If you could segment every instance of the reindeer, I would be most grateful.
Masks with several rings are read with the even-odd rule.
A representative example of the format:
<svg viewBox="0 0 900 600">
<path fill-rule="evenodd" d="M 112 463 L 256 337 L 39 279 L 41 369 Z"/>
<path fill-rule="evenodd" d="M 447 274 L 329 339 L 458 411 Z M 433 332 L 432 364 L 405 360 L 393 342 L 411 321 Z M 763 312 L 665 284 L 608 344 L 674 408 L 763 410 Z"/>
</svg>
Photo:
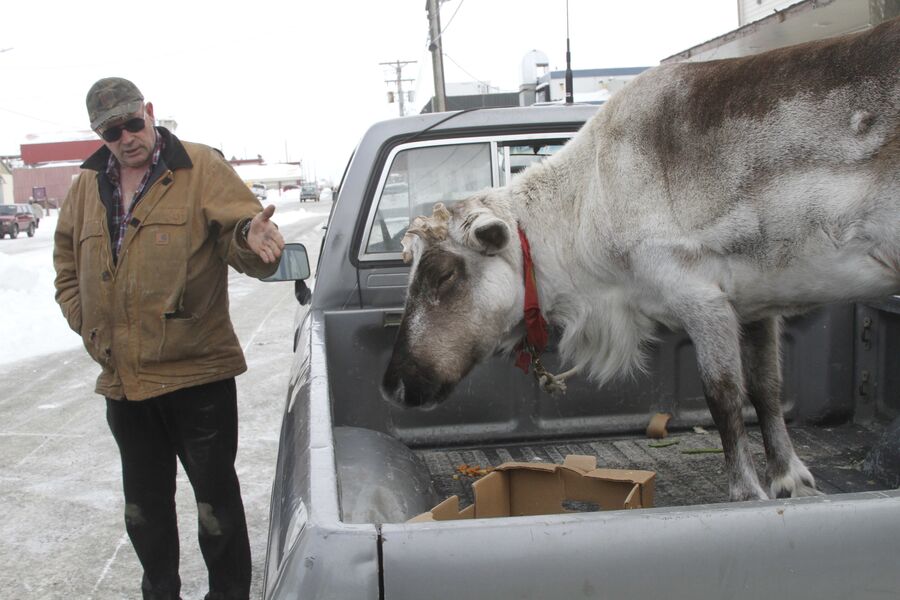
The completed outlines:
<svg viewBox="0 0 900 600">
<path fill-rule="evenodd" d="M 660 66 L 644 73 L 616 95 L 553 157 L 524 171 L 506 187 L 483 191 L 450 207 L 435 205 L 433 216 L 415 218 L 404 238 L 404 259 L 412 265 L 404 316 L 382 384 L 384 398 L 402 407 L 430 407 L 443 400 L 474 365 L 497 350 L 511 352 L 519 346 L 537 356 L 546 338 L 543 317 L 561 328 L 560 355 L 573 369 L 559 377 L 542 373 L 544 387 L 561 390 L 566 376 L 580 371 L 600 385 L 614 377 L 646 369 L 643 348 L 653 341 L 657 325 L 686 331 L 694 345 L 706 400 L 722 440 L 731 501 L 818 494 L 813 476 L 794 451 L 781 409 L 780 318 L 823 304 L 879 298 L 900 291 L 900 20 L 896 19 L 863 33 L 799 45 L 744 58 Z M 757 476 L 740 410 L 745 399 L 755 407 L 765 446 L 767 493 Z"/>
</svg>

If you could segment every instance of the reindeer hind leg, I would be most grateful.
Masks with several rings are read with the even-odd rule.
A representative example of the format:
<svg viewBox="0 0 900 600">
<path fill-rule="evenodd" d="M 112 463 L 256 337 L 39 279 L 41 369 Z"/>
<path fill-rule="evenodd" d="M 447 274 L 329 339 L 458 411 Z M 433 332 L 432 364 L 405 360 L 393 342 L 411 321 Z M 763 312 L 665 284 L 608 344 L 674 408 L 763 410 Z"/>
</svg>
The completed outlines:
<svg viewBox="0 0 900 600">
<path fill-rule="evenodd" d="M 785 424 L 781 401 L 782 379 L 780 353 L 780 318 L 773 317 L 744 325 L 741 343 L 743 371 L 749 398 L 757 413 L 766 452 L 766 477 L 772 497 L 789 497 L 819 495 L 813 476 L 796 454 Z"/>
</svg>

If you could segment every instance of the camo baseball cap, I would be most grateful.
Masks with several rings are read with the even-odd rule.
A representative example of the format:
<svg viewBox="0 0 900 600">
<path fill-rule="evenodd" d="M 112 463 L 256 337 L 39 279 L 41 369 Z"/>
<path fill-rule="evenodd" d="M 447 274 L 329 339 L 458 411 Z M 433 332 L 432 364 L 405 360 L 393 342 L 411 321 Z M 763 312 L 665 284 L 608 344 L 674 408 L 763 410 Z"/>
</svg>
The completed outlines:
<svg viewBox="0 0 900 600">
<path fill-rule="evenodd" d="M 91 128 L 95 130 L 108 121 L 135 113 L 142 109 L 144 97 L 136 86 L 131 82 L 123 78 L 110 77 L 101 79 L 92 85 L 86 96 L 86 102 Z"/>
</svg>

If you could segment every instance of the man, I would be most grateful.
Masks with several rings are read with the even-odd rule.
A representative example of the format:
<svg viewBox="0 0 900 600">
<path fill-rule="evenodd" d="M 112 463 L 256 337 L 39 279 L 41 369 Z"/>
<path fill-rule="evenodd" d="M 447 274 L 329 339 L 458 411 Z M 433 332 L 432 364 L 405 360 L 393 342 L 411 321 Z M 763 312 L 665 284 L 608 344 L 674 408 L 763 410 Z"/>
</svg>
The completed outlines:
<svg viewBox="0 0 900 600">
<path fill-rule="evenodd" d="M 44 217 L 44 212 L 40 204 L 32 200 L 29 204 L 30 209 L 35 218 L 35 223 L 36 227 L 39 227 L 40 220 Z"/>
<path fill-rule="evenodd" d="M 220 154 L 207 146 L 181 141 L 165 128 L 154 126 L 153 107 L 132 82 L 119 78 L 104 78 L 90 88 L 86 100 L 91 125 L 105 145 L 85 161 L 61 209 L 55 236 L 56 299 L 71 328 L 82 335 L 86 350 L 101 367 L 95 391 L 106 397 L 108 424 L 119 447 L 122 461 L 126 529 L 143 568 L 143 598 L 174 599 L 180 597 L 179 550 L 174 498 L 177 455 L 190 479 L 198 505 L 200 547 L 209 572 L 209 599 L 245 599 L 249 594 L 251 567 L 248 534 L 234 462 L 237 446 L 236 376 L 247 368 L 230 320 L 227 290 L 228 266 L 257 278 L 272 274 L 277 267 L 284 241 L 271 219 L 275 206 L 263 207 Z"/>
</svg>

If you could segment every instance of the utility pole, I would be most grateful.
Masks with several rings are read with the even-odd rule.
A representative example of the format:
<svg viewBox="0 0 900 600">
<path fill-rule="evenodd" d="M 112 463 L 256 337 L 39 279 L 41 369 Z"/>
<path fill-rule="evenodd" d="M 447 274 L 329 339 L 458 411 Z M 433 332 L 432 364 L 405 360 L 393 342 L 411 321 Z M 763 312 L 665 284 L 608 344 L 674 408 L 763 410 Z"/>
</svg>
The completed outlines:
<svg viewBox="0 0 900 600">
<path fill-rule="evenodd" d="M 399 105 L 399 116 L 405 116 L 405 99 L 406 95 L 403 89 L 403 82 L 413 82 L 413 79 L 402 79 L 402 68 L 409 64 L 414 64 L 418 61 L 400 61 L 398 60 L 393 62 L 385 62 L 379 63 L 380 65 L 394 67 L 396 76 L 395 79 L 389 80 L 385 80 L 386 83 L 392 83 L 396 85 Z M 394 102 L 391 98 L 389 93 L 389 102 Z"/>
<path fill-rule="evenodd" d="M 435 102 L 434 107 L 434 112 L 443 112 L 447 110 L 442 53 L 442 48 L 439 5 L 439 0 L 426 0 L 426 8 L 428 16 L 430 29 L 430 41 L 429 49 L 432 55 L 432 63 L 433 67 L 435 92 L 434 97 Z"/>
<path fill-rule="evenodd" d="M 565 84 L 565 104 L 572 104 L 574 99 L 573 96 L 573 75 L 571 67 L 571 59 L 569 35 L 569 21 L 568 0 L 566 0 L 566 24 L 567 28 L 566 49 L 566 61 Z"/>
</svg>

